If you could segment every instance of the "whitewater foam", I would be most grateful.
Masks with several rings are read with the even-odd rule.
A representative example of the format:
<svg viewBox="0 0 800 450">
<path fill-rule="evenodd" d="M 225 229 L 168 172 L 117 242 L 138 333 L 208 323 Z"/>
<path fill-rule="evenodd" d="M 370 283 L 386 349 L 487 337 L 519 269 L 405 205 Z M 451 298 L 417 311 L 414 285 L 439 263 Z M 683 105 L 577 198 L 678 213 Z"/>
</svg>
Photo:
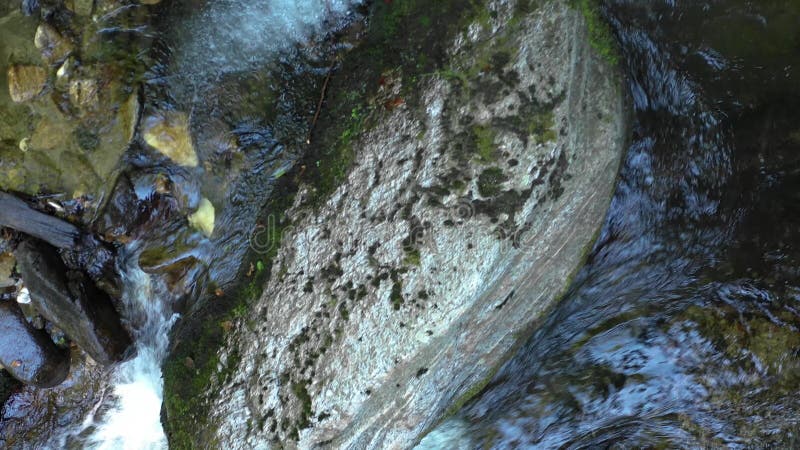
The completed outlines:
<svg viewBox="0 0 800 450">
<path fill-rule="evenodd" d="M 330 30 L 337 28 L 347 21 L 355 5 L 360 4 L 363 0 L 256 0 L 243 2 L 236 0 L 220 0 L 212 2 L 185 22 L 178 30 L 182 44 L 175 49 L 178 71 L 195 75 L 227 73 L 255 69 L 274 58 L 277 53 L 299 46 L 307 45 Z"/>
</svg>

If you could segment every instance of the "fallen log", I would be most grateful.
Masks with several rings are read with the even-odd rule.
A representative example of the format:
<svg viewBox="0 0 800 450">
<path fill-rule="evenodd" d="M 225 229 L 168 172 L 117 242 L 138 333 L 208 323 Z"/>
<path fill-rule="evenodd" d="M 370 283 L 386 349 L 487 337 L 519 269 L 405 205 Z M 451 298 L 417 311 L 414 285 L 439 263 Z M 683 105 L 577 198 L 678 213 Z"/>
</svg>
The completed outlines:
<svg viewBox="0 0 800 450">
<path fill-rule="evenodd" d="M 65 249 L 75 249 L 80 241 L 81 233 L 79 229 L 68 222 L 35 210 L 22 200 L 8 193 L 0 192 L 0 226 L 7 227 L 40 239 L 55 247 Z"/>
</svg>

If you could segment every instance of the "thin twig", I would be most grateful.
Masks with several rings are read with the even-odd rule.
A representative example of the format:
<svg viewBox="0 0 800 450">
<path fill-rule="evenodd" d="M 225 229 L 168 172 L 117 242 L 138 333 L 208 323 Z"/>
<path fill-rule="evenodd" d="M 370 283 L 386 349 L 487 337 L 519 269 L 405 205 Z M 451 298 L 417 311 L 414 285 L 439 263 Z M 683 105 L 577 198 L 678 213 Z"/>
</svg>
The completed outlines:
<svg viewBox="0 0 800 450">
<path fill-rule="evenodd" d="M 331 65 L 322 87 L 320 98 L 312 121 L 310 126 L 307 140 L 307 144 L 311 144 L 311 135 L 318 120 L 326 95 L 328 85 L 333 72 L 333 69 L 335 65 L 335 60 Z"/>
</svg>

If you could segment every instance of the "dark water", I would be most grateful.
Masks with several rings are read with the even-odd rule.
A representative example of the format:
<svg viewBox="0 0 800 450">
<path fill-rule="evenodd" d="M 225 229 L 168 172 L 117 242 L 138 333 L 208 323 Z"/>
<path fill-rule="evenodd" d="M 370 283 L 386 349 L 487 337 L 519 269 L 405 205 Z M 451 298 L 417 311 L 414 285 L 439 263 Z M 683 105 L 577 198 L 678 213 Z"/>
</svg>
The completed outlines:
<svg viewBox="0 0 800 450">
<path fill-rule="evenodd" d="M 636 114 L 633 136 L 607 220 L 594 250 L 570 291 L 518 353 L 496 375 L 487 390 L 438 430 L 467 438 L 469 448 L 798 448 L 800 439 L 800 159 L 800 1 L 637 1 L 613 0 L 605 9 L 619 41 Z"/>
</svg>

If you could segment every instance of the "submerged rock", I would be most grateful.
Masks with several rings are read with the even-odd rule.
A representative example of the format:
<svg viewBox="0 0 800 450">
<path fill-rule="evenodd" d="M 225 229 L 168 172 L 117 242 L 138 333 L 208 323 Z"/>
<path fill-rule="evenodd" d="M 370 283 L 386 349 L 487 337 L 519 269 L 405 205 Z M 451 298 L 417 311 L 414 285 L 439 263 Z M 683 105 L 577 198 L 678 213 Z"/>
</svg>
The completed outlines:
<svg viewBox="0 0 800 450">
<path fill-rule="evenodd" d="M 34 43 L 37 49 L 41 51 L 43 59 L 50 64 L 60 63 L 70 55 L 74 48 L 73 44 L 66 38 L 60 34 L 57 30 L 47 23 L 41 23 L 37 29 L 34 38 Z"/>
<path fill-rule="evenodd" d="M 16 283 L 12 276 L 12 273 L 16 263 L 14 258 L 11 253 L 5 252 L 7 253 L 0 253 L 0 289 L 8 288 L 15 285 Z"/>
<path fill-rule="evenodd" d="M 0 364 L 16 379 L 26 384 L 44 388 L 56 386 L 65 379 L 69 371 L 69 359 L 68 352 L 58 349 L 45 331 L 35 329 L 28 323 L 16 302 L 8 300 L 0 300 Z"/>
<path fill-rule="evenodd" d="M 68 90 L 71 102 L 75 106 L 79 108 L 93 110 L 97 108 L 99 100 L 98 83 L 92 79 L 78 79 L 70 81 Z"/>
<path fill-rule="evenodd" d="M 82 16 L 90 16 L 92 13 L 94 5 L 94 0 L 73 0 L 72 5 L 72 9 L 77 15 Z"/>
<path fill-rule="evenodd" d="M 61 433 L 67 433 L 81 428 L 86 418 L 108 392 L 109 372 L 88 357 L 78 349 L 72 348 L 70 352 L 70 370 L 66 379 L 55 387 L 43 389 L 28 385 L 14 386 L 0 411 L 0 448 L 28 450 L 34 448 L 50 449 L 73 448 L 86 448 L 82 445 L 60 442 Z M 0 400 L 3 400 L 2 386 L 0 386 Z"/>
<path fill-rule="evenodd" d="M 32 100 L 40 94 L 44 89 L 46 85 L 47 77 L 46 71 L 41 67 L 28 65 L 17 65 L 9 68 L 7 74 L 9 86 L 9 93 L 13 102 L 20 103 Z"/>
<path fill-rule="evenodd" d="M 198 158 L 194 148 L 189 127 L 189 119 L 186 113 L 169 111 L 149 116 L 143 120 L 142 129 L 143 137 L 146 143 L 179 165 L 189 167 L 196 167 L 198 163 Z"/>
<path fill-rule="evenodd" d="M 290 448 L 410 448 L 445 414 L 479 391 L 518 341 L 558 299 L 585 258 L 604 219 L 627 138 L 626 100 L 618 70 L 592 48 L 585 19 L 565 1 L 480 1 L 466 9 L 461 2 L 409 2 L 402 8 L 391 2 L 375 2 L 366 41 L 348 55 L 329 85 L 327 103 L 311 140 L 319 152 L 297 175 L 309 171 L 283 221 L 292 225 L 276 240 L 272 222 L 262 253 L 272 269 L 262 295 L 235 325 L 225 322 L 225 343 L 204 381 L 182 364 L 189 353 L 174 352 L 166 368 L 165 426 L 174 446 L 202 446 L 211 441 L 230 449 L 259 448 L 269 441 Z M 189 382 L 205 386 L 197 392 L 184 388 Z M 203 402 L 178 398 L 191 392 Z M 208 431 L 197 433 L 198 422 Z"/>
<path fill-rule="evenodd" d="M 123 360 L 131 343 L 131 339 L 122 324 L 119 316 L 107 294 L 98 289 L 92 281 L 79 274 L 72 272 L 68 278 L 68 270 L 60 258 L 56 249 L 46 244 L 29 240 L 21 242 L 17 250 L 18 269 L 31 294 L 32 302 L 41 315 L 61 329 L 82 349 L 98 363 L 108 365 Z"/>
<path fill-rule="evenodd" d="M 188 217 L 189 224 L 193 227 L 203 232 L 206 237 L 211 237 L 214 229 L 215 215 L 215 210 L 213 205 L 207 198 L 202 198 L 197 210 Z"/>
</svg>

